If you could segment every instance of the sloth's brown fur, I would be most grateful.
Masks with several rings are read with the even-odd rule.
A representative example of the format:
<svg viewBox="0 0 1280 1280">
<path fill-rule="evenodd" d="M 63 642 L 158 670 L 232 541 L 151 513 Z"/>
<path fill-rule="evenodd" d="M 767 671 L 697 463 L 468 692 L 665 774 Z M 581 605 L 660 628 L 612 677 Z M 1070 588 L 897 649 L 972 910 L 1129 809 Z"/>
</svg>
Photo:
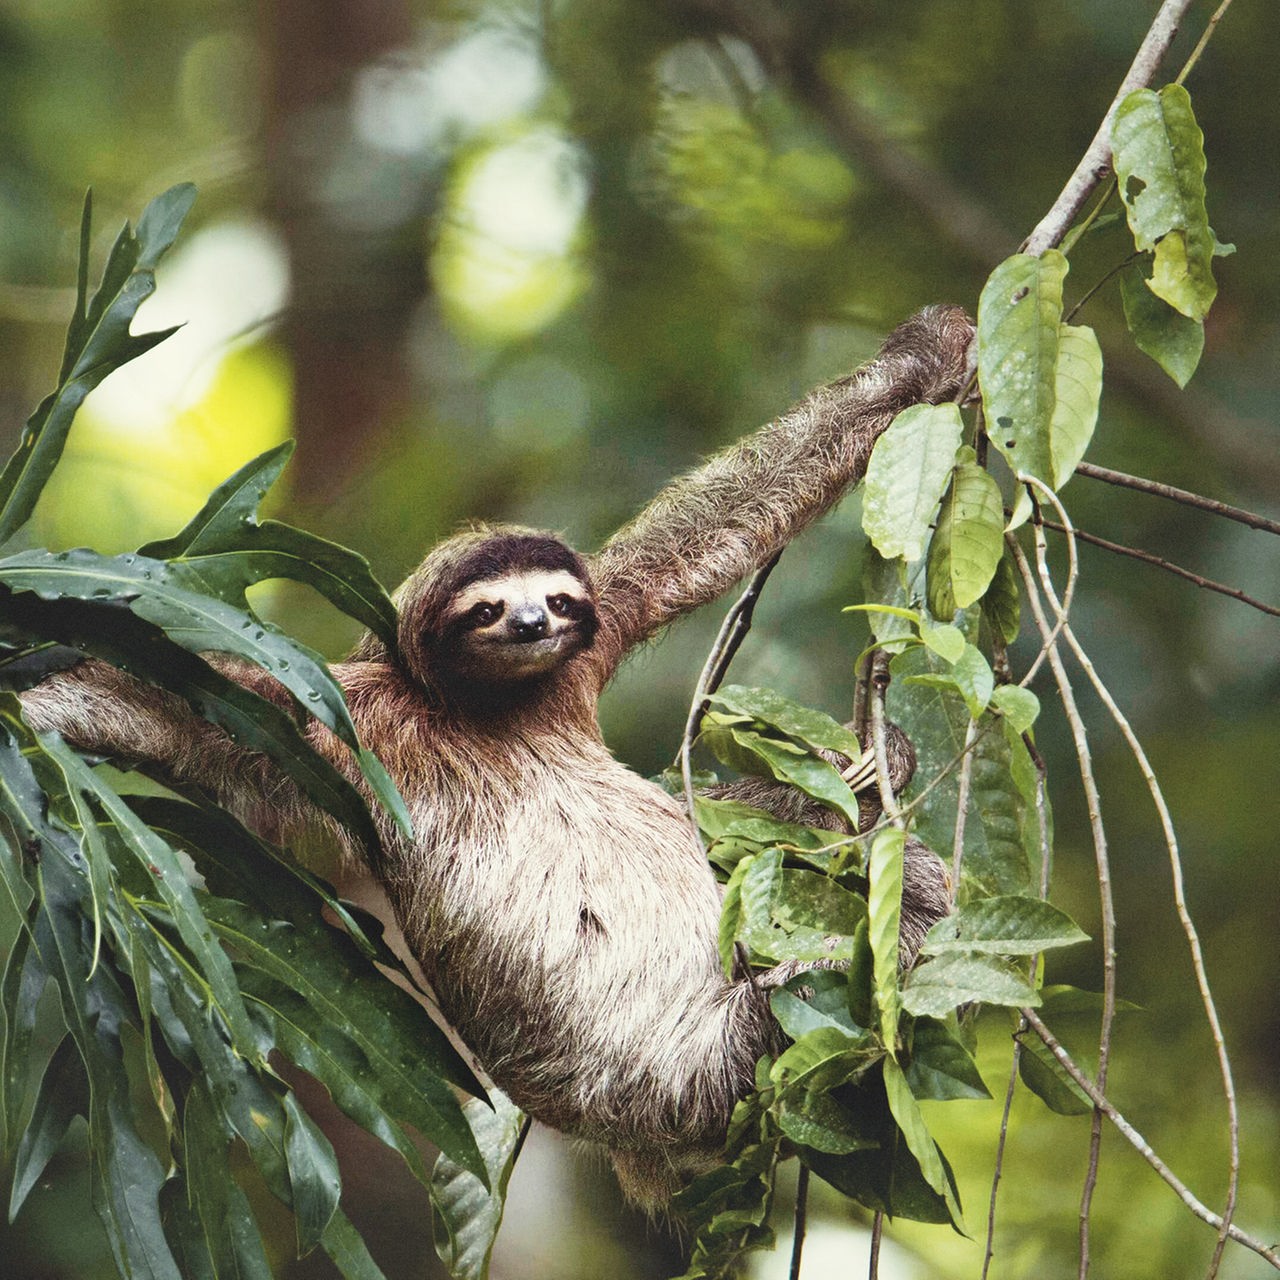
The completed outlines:
<svg viewBox="0 0 1280 1280">
<path fill-rule="evenodd" d="M 580 647 L 544 676 L 479 689 L 452 679 L 441 614 L 471 564 L 495 538 L 525 538 L 530 531 L 473 529 L 433 550 L 400 591 L 399 656 L 369 639 L 335 669 L 362 740 L 378 754 L 411 808 L 415 837 L 408 842 L 379 814 L 385 854 L 379 876 L 408 943 L 450 1020 L 497 1083 L 523 1108 L 548 1125 L 605 1143 L 631 1198 L 657 1204 L 691 1171 L 713 1160 L 735 1100 L 750 1087 L 756 1058 L 776 1047 L 776 1029 L 755 986 L 725 979 L 716 950 L 720 893 L 677 803 L 611 757 L 596 723 L 596 700 L 628 651 L 686 612 L 715 598 L 786 543 L 862 477 L 875 438 L 904 406 L 952 397 L 963 380 L 972 324 L 958 308 L 930 308 L 897 329 L 874 362 L 851 377 L 816 391 L 783 417 L 671 485 L 593 558 L 572 559 L 595 604 Z M 270 838 L 299 843 L 317 817 L 289 782 L 173 697 L 92 661 L 53 678 L 23 698 L 32 723 L 122 759 L 158 762 L 172 777 L 210 789 Z M 913 939 L 945 910 L 945 871 L 920 845 L 908 862 L 903 912 Z M 755 801 L 835 827 L 831 814 L 778 788 Z M 285 694 L 263 672 L 219 659 L 217 664 L 260 693 L 286 703 Z M 351 774 L 351 759 L 326 730 L 312 724 L 312 741 Z"/>
</svg>

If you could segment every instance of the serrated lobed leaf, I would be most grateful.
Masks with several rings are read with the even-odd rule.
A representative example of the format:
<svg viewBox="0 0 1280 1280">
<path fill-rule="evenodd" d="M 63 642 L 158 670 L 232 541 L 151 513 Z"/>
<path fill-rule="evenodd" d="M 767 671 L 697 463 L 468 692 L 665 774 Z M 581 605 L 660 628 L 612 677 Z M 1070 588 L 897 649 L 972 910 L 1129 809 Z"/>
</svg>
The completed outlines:
<svg viewBox="0 0 1280 1280">
<path fill-rule="evenodd" d="M 920 558 L 933 518 L 946 486 L 962 433 L 962 422 L 957 404 L 947 403 L 936 405 L 914 405 L 898 414 L 887 430 L 877 439 L 869 461 L 863 485 L 863 528 L 879 553 L 887 558 L 901 557 L 910 561 Z"/>
<path fill-rule="evenodd" d="M 196 194 L 192 184 L 179 184 L 152 200 L 140 218 L 136 237 L 126 223 L 111 250 L 99 289 L 85 306 L 91 204 L 87 197 L 81 227 L 76 313 L 69 327 L 58 387 L 37 408 L 26 424 L 18 447 L 0 474 L 0 545 L 7 541 L 28 519 L 49 476 L 60 457 L 75 413 L 89 392 L 117 368 L 169 336 L 174 330 L 134 336 L 128 331 L 139 306 L 154 290 L 154 266 L 172 244 Z"/>
<path fill-rule="evenodd" d="M 1209 226 L 1205 202 L 1203 135 L 1196 122 L 1189 95 L 1182 85 L 1168 85 L 1158 91 L 1143 88 L 1128 95 L 1119 106 L 1112 123 L 1113 162 L 1121 195 L 1137 249 L 1154 251 L 1153 271 L 1146 287 L 1192 321 L 1203 321 L 1218 291 L 1212 272 L 1215 239 Z"/>
</svg>

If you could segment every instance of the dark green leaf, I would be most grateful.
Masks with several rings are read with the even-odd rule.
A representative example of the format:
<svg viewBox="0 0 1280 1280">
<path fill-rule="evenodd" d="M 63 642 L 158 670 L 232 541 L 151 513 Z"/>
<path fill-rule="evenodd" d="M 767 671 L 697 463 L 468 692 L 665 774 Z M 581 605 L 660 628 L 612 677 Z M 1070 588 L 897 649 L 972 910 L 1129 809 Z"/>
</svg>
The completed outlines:
<svg viewBox="0 0 1280 1280">
<path fill-rule="evenodd" d="M 1018 575 L 1011 552 L 1006 545 L 990 586 L 982 599 L 982 610 L 994 632 L 1000 636 L 1008 646 L 1017 639 L 1020 628 L 1020 588 Z"/>
<path fill-rule="evenodd" d="M 918 1104 L 911 1091 L 902 1069 L 892 1057 L 886 1057 L 882 1064 L 886 1094 L 890 1110 L 927 1184 L 946 1204 L 955 1228 L 964 1234 L 963 1218 L 949 1169 L 943 1162 L 940 1150 L 928 1130 Z"/>
<path fill-rule="evenodd" d="M 285 1114 L 284 1149 L 292 1195 L 299 1256 L 304 1256 L 320 1241 L 337 1208 L 341 1187 L 336 1157 L 331 1144 L 301 1107 L 294 1093 L 288 1091 L 281 1099 Z"/>
<path fill-rule="evenodd" d="M 13 1221 L 63 1139 L 72 1121 L 78 1116 L 87 1116 L 89 1107 L 88 1085 L 82 1060 L 71 1037 L 67 1035 L 56 1049 L 43 1074 L 27 1126 L 20 1139 L 14 1159 L 8 1221 Z"/>
<path fill-rule="evenodd" d="M 741 716 L 746 716 L 775 728 L 803 745 L 835 751 L 853 757 L 861 755 L 861 745 L 854 733 L 825 714 L 792 701 L 769 689 L 752 688 L 736 685 L 726 685 L 710 697 L 711 702 Z"/>
<path fill-rule="evenodd" d="M 527 1122 L 524 1115 L 496 1089 L 490 1096 L 492 1107 L 478 1100 L 469 1101 L 465 1108 L 487 1175 L 484 1182 L 443 1155 L 438 1161 L 431 1180 L 435 1249 L 455 1280 L 486 1280 L 491 1253 L 504 1212 L 506 1191 L 518 1154 Z"/>
<path fill-rule="evenodd" d="M 990 1098 L 990 1094 L 968 1049 L 952 1035 L 945 1023 L 932 1018 L 918 1018 L 913 1026 L 911 1056 L 905 1071 L 907 1084 L 915 1098 L 939 1100 Z"/>
<path fill-rule="evenodd" d="M 812 993 L 803 1000 L 787 988 L 775 989 L 770 996 L 770 1005 L 775 1017 L 785 1033 L 793 1040 L 798 1040 L 807 1033 L 820 1027 L 834 1027 L 847 1035 L 863 1038 L 868 1031 L 854 1021 L 848 1005 L 848 981 L 846 973 L 830 970 L 811 970 L 795 977 L 789 986 L 800 986 Z"/>
<path fill-rule="evenodd" d="M 781 1131 L 795 1142 L 817 1151 L 834 1154 L 844 1154 L 878 1145 L 856 1131 L 855 1122 L 845 1107 L 830 1093 L 804 1092 L 793 1098 L 789 1096 L 782 1104 L 777 1116 Z"/>
</svg>

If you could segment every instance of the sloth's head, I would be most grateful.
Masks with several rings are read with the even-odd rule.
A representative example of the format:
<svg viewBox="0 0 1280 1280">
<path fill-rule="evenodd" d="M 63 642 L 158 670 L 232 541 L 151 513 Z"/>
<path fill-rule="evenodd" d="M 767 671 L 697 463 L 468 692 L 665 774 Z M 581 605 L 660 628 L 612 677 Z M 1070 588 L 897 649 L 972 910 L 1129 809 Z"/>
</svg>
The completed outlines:
<svg viewBox="0 0 1280 1280">
<path fill-rule="evenodd" d="M 437 545 L 394 595 L 399 609 L 400 658 L 412 676 L 447 697 L 453 691 L 504 693 L 549 677 L 571 658 L 594 644 L 597 627 L 595 595 L 584 559 L 553 535 L 516 526 L 478 526 Z M 353 657 L 379 656 L 363 645 Z"/>
</svg>

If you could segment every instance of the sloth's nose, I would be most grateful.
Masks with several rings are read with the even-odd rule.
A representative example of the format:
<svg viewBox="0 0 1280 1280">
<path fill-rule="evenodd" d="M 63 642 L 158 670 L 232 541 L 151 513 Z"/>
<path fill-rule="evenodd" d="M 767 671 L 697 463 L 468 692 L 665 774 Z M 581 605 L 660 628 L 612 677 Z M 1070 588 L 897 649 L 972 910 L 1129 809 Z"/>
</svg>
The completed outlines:
<svg viewBox="0 0 1280 1280">
<path fill-rule="evenodd" d="M 548 617 L 545 609 L 535 605 L 525 605 L 514 611 L 510 618 L 510 632 L 517 641 L 526 642 L 540 639 L 548 633 Z"/>
</svg>

